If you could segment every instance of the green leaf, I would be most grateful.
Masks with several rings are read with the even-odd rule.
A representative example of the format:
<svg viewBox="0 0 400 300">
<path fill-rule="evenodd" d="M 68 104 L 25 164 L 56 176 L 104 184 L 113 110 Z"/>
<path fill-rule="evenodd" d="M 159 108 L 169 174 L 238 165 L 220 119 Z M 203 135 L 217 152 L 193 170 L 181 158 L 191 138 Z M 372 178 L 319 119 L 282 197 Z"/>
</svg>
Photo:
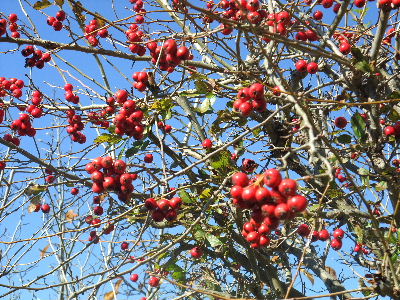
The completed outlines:
<svg viewBox="0 0 400 300">
<path fill-rule="evenodd" d="M 169 110 L 173 108 L 174 107 L 174 103 L 172 99 L 173 98 L 167 98 L 163 99 L 160 99 L 156 101 L 152 104 L 150 108 L 161 112 Z"/>
<path fill-rule="evenodd" d="M 24 191 L 26 195 L 37 195 L 47 190 L 48 187 L 45 185 L 33 184 L 29 184 L 25 191 Z"/>
<path fill-rule="evenodd" d="M 375 187 L 376 191 L 379 191 L 377 192 L 381 191 L 386 190 L 388 186 L 386 181 L 382 181 L 378 183 L 377 183 Z"/>
<path fill-rule="evenodd" d="M 364 57 L 360 49 L 356 47 L 352 47 L 351 49 L 351 53 L 355 60 L 358 61 L 363 61 L 364 59 Z"/>
<path fill-rule="evenodd" d="M 212 89 L 210 85 L 206 82 L 202 80 L 196 80 L 195 83 L 197 93 L 204 94 L 205 94 L 211 91 Z"/>
<path fill-rule="evenodd" d="M 354 132 L 354 133 L 358 139 L 363 140 L 367 139 L 366 138 L 366 131 L 365 133 L 366 128 L 366 124 L 364 119 L 358 112 L 354 114 L 351 119 L 351 125 Z"/>
<path fill-rule="evenodd" d="M 254 136 L 257 137 L 258 137 L 262 130 L 262 128 L 260 127 L 258 128 L 257 128 L 254 130 L 253 131 Z"/>
<path fill-rule="evenodd" d="M 64 0 L 54 0 L 56 4 L 60 6 L 60 7 L 64 4 Z"/>
<path fill-rule="evenodd" d="M 220 169 L 229 167 L 231 164 L 231 153 L 227 150 L 222 150 L 215 155 L 210 158 L 211 160 L 211 166 L 215 169 Z"/>
<path fill-rule="evenodd" d="M 182 201 L 185 203 L 194 203 L 194 201 L 189 194 L 189 193 L 184 190 L 180 190 L 179 193 L 180 198 L 182 198 Z"/>
<path fill-rule="evenodd" d="M 146 141 L 140 140 L 142 141 L 138 141 L 134 142 L 132 147 L 126 150 L 125 155 L 127 158 L 131 157 L 137 153 L 138 152 L 143 150 L 147 148 L 147 147 L 150 143 L 150 141 L 148 140 L 144 140 Z"/>
<path fill-rule="evenodd" d="M 179 282 L 186 282 L 186 273 L 183 271 L 177 271 L 172 273 L 172 278 Z"/>
<path fill-rule="evenodd" d="M 206 96 L 206 97 L 199 107 L 196 110 L 202 114 L 209 113 L 213 112 L 212 106 L 213 106 L 216 100 L 216 96 L 214 94 L 210 93 L 209 92 Z"/>
<path fill-rule="evenodd" d="M 357 171 L 359 175 L 361 175 L 366 176 L 370 174 L 369 172 L 370 171 L 364 168 L 359 168 L 358 171 Z"/>
<path fill-rule="evenodd" d="M 44 0 L 40 1 L 37 1 L 33 6 L 33 8 L 37 10 L 41 10 L 46 8 L 52 6 L 52 3 L 48 0 Z"/>
<path fill-rule="evenodd" d="M 372 67 L 367 61 L 363 60 L 361 61 L 360 61 L 355 64 L 355 68 L 358 70 L 362 71 L 366 73 L 370 73 L 373 72 L 373 68 Z"/>
<path fill-rule="evenodd" d="M 96 143 L 102 143 L 106 142 L 111 144 L 115 144 L 121 141 L 122 139 L 122 137 L 118 135 L 114 134 L 111 134 L 105 133 L 97 137 L 94 141 Z"/>
<path fill-rule="evenodd" d="M 336 139 L 337 143 L 346 144 L 352 143 L 351 142 L 351 136 L 347 134 L 343 134 L 339 136 Z"/>
<path fill-rule="evenodd" d="M 201 193 L 199 197 L 201 199 L 206 199 L 210 198 L 212 194 L 212 190 L 209 188 L 205 189 L 201 192 Z"/>
<path fill-rule="evenodd" d="M 222 241 L 218 239 L 215 235 L 209 234 L 207 234 L 206 237 L 207 240 L 213 248 L 219 246 L 223 245 Z"/>
<path fill-rule="evenodd" d="M 198 241 L 201 241 L 205 239 L 206 237 L 206 232 L 201 229 L 201 227 L 199 227 L 194 230 L 196 230 L 193 234 L 194 238 Z"/>
</svg>

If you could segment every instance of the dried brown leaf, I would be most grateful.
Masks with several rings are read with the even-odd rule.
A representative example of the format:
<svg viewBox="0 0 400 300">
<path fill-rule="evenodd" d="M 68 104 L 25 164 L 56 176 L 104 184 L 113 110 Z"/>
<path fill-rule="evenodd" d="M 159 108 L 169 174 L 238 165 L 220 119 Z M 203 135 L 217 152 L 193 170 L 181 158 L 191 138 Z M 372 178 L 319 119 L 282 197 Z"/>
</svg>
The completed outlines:
<svg viewBox="0 0 400 300">
<path fill-rule="evenodd" d="M 122 279 L 119 279 L 115 284 L 114 290 L 115 288 L 115 294 L 114 291 L 107 292 L 104 296 L 104 300 L 112 300 L 114 299 L 116 294 L 118 294 L 120 287 L 123 281 Z"/>
<path fill-rule="evenodd" d="M 47 253 L 48 248 L 49 250 L 50 245 L 45 246 L 43 249 L 40 250 L 40 257 L 43 258 L 44 258 L 44 257 Z"/>
<path fill-rule="evenodd" d="M 325 271 L 329 273 L 330 275 L 336 279 L 337 279 L 337 275 L 335 270 L 332 268 L 328 266 L 325 266 Z"/>
<path fill-rule="evenodd" d="M 68 222 L 72 222 L 77 216 L 78 218 L 78 214 L 76 214 L 73 210 L 69 210 L 66 214 L 66 219 Z"/>
<path fill-rule="evenodd" d="M 312 284 L 313 286 L 315 281 L 314 279 L 314 276 L 310 273 L 304 269 L 302 267 L 300 270 L 309 280 Z"/>
</svg>

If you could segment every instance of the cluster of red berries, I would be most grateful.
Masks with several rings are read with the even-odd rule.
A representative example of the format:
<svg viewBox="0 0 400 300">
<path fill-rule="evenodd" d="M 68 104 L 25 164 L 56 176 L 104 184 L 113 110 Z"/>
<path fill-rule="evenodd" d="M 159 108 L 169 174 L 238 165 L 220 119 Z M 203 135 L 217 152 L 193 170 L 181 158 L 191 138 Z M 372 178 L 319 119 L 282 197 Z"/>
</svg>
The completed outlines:
<svg viewBox="0 0 400 300">
<path fill-rule="evenodd" d="M 165 122 L 160 121 L 157 123 L 157 127 L 161 129 L 166 133 L 170 133 L 172 130 L 172 126 L 164 123 Z"/>
<path fill-rule="evenodd" d="M 396 9 L 400 7 L 400 1 L 398 0 L 379 0 L 378 2 L 378 6 L 379 8 L 387 10 Z"/>
<path fill-rule="evenodd" d="M 32 126 L 30 118 L 28 114 L 21 114 L 18 119 L 14 120 L 11 124 L 10 127 L 12 130 L 17 131 L 20 136 L 26 136 L 26 135 L 31 137 L 35 136 L 36 132 L 36 131 Z"/>
<path fill-rule="evenodd" d="M 246 174 L 242 172 L 235 173 L 232 177 L 233 186 L 230 192 L 233 199 L 233 204 L 239 208 L 244 209 L 252 209 L 252 216 L 249 222 L 246 222 L 243 227 L 242 234 L 251 244 L 252 249 L 268 245 L 270 241 L 268 234 L 279 226 L 280 221 L 291 219 L 306 209 L 308 202 L 304 196 L 297 194 L 297 182 L 291 178 L 283 179 L 279 171 L 275 169 L 269 169 L 262 175 L 250 181 Z M 272 189 L 264 187 L 264 184 Z"/>
<path fill-rule="evenodd" d="M 63 26 L 62 22 L 66 19 L 66 13 L 62 10 L 61 10 L 57 12 L 55 17 L 51 16 L 50 15 L 47 19 L 47 23 L 50 27 L 51 25 L 55 31 L 59 31 L 62 30 Z"/>
<path fill-rule="evenodd" d="M 5 134 L 3 137 L 4 140 L 13 144 L 16 146 L 19 146 L 20 144 L 20 139 L 18 137 L 14 137 L 10 134 Z"/>
<path fill-rule="evenodd" d="M 44 67 L 45 63 L 50 61 L 51 59 L 51 54 L 47 52 L 45 53 L 44 53 L 40 50 L 35 50 L 33 46 L 29 45 L 28 44 L 21 52 L 21 53 L 25 58 L 26 56 L 25 63 L 25 67 L 38 67 L 36 68 L 41 69 Z M 28 56 L 32 55 L 32 57 Z"/>
<path fill-rule="evenodd" d="M 139 26 L 136 24 L 131 24 L 129 28 L 125 33 L 130 43 L 129 46 L 129 50 L 133 53 L 135 53 L 139 55 L 139 56 L 143 56 L 145 54 L 146 50 L 145 46 L 139 44 L 143 42 L 144 32 L 140 30 L 139 31 Z"/>
<path fill-rule="evenodd" d="M 68 116 L 67 120 L 69 124 L 69 126 L 67 126 L 67 131 L 71 136 L 72 141 L 75 142 L 82 144 L 86 142 L 86 136 L 81 132 L 84 128 L 84 124 L 82 121 L 82 117 L 79 115 L 77 115 L 75 110 L 71 109 L 67 111 L 67 116 Z"/>
<path fill-rule="evenodd" d="M 233 108 L 240 111 L 243 116 L 249 116 L 253 110 L 260 112 L 265 111 L 266 107 L 266 102 L 264 96 L 264 85 L 260 83 L 255 83 L 248 87 L 244 88 L 240 90 L 237 95 L 237 99 L 233 102 Z"/>
<path fill-rule="evenodd" d="M 98 40 L 97 36 L 104 38 L 108 37 L 108 31 L 106 28 L 99 30 L 98 31 L 99 25 L 98 20 L 96 19 L 92 19 L 89 24 L 85 26 L 85 37 L 91 46 L 95 47 L 99 44 L 99 40 Z"/>
<path fill-rule="evenodd" d="M 342 248 L 342 240 L 344 236 L 345 233 L 343 229 L 339 228 L 338 228 L 334 230 L 333 235 L 332 233 L 333 238 L 330 243 L 332 248 L 336 250 L 338 250 Z M 326 229 L 322 229 L 324 230 L 318 231 L 314 230 L 311 236 L 311 242 L 315 242 L 319 240 L 321 241 L 325 241 L 329 239 L 330 238 L 330 234 L 328 230 Z M 297 232 L 300 236 L 307 237 L 310 235 L 310 227 L 306 224 L 302 224 L 297 228 Z"/>
<path fill-rule="evenodd" d="M 302 60 L 297 61 L 295 65 L 296 69 L 300 72 L 306 72 L 306 71 L 310 74 L 315 74 L 318 70 L 318 64 L 315 62 L 309 62 L 309 63 L 305 60 L 302 59 Z"/>
<path fill-rule="evenodd" d="M 40 210 L 44 213 L 49 213 L 50 209 L 50 205 L 45 203 L 46 204 L 36 204 L 35 209 L 34 207 L 33 212 L 39 212 Z"/>
<path fill-rule="evenodd" d="M 384 130 L 384 134 L 387 136 L 392 136 L 399 137 L 400 135 L 400 121 L 397 121 L 397 122 L 390 126 L 385 127 Z"/>
<path fill-rule="evenodd" d="M 179 197 L 174 197 L 169 200 L 164 198 L 158 200 L 158 201 L 153 198 L 149 198 L 145 200 L 145 208 L 152 212 L 152 217 L 155 222 L 160 222 L 164 220 L 164 219 L 168 221 L 172 221 L 176 220 L 177 216 L 177 212 L 181 206 L 183 200 Z"/>
<path fill-rule="evenodd" d="M 335 172 L 335 176 L 341 183 L 347 181 L 347 178 L 343 175 L 341 174 L 342 170 L 341 168 L 336 168 Z"/>
<path fill-rule="evenodd" d="M 358 252 L 357 253 L 361 251 L 362 252 L 367 255 L 371 253 L 371 250 L 367 248 L 366 248 L 364 244 L 357 243 L 354 248 L 354 252 Z"/>
<path fill-rule="evenodd" d="M 135 81 L 134 85 L 133 83 L 134 88 L 142 92 L 146 89 L 148 81 L 148 76 L 147 72 L 134 72 L 134 73 L 132 76 L 132 77 Z"/>
<path fill-rule="evenodd" d="M 389 28 L 387 32 L 387 36 L 383 39 L 382 43 L 389 44 L 391 44 L 391 41 L 393 37 L 397 34 L 396 31 L 397 30 L 393 27 L 391 28 Z"/>
<path fill-rule="evenodd" d="M 301 119 L 297 118 L 293 118 L 292 121 L 293 126 L 292 131 L 293 133 L 297 133 L 295 132 L 299 131 L 301 124 Z"/>
<path fill-rule="evenodd" d="M 64 86 L 64 90 L 66 91 L 65 95 L 65 99 L 69 102 L 73 103 L 74 104 L 78 104 L 80 99 L 79 96 L 73 93 L 73 85 L 68 83 Z"/>
<path fill-rule="evenodd" d="M 32 96 L 31 103 L 26 109 L 27 112 L 32 115 L 32 117 L 36 118 L 40 118 L 41 117 L 43 113 L 43 109 L 40 106 L 43 100 L 43 96 L 41 92 L 39 91 L 34 91 Z"/>
<path fill-rule="evenodd" d="M 175 67 L 181 63 L 182 61 L 187 60 L 193 59 L 193 55 L 189 51 L 189 49 L 185 46 L 181 46 L 178 48 L 176 41 L 173 39 L 169 39 L 164 42 L 162 46 L 153 41 L 146 44 L 147 47 L 150 51 L 152 58 L 151 62 L 159 67 L 163 71 L 167 71 L 170 73 L 174 71 Z"/>
<path fill-rule="evenodd" d="M 137 179 L 137 174 L 129 173 L 126 172 L 126 163 L 121 160 L 115 160 L 109 156 L 104 157 L 98 157 L 91 162 L 86 165 L 86 170 L 91 176 L 92 181 L 93 179 L 92 192 L 100 194 L 106 190 L 116 191 L 120 200 L 125 202 L 134 189 L 132 182 L 133 180 Z"/>
<path fill-rule="evenodd" d="M 18 28 L 19 28 L 16 22 L 18 19 L 18 15 L 13 13 L 9 15 L 8 20 L 7 22 L 7 19 L 0 19 L 0 36 L 4 35 L 6 33 L 7 29 L 7 23 L 9 23 L 8 29 L 12 32 L 12 37 L 15 38 L 20 38 L 20 33 L 18 32 Z"/>
<path fill-rule="evenodd" d="M 0 97 L 5 97 L 3 96 L 9 95 L 14 97 L 19 98 L 22 96 L 22 90 L 24 86 L 24 81 L 16 78 L 11 78 L 7 80 L 5 77 L 0 77 Z"/>
<path fill-rule="evenodd" d="M 261 6 L 259 0 L 251 0 L 231 1 L 223 0 L 217 5 L 224 10 L 221 14 L 222 17 L 228 19 L 236 21 L 243 21 L 247 20 L 250 24 L 260 24 L 263 20 L 267 19 L 268 14 L 265 10 L 261 9 L 260 10 Z M 202 19 L 206 23 L 210 23 L 214 20 L 207 16 Z"/>
<path fill-rule="evenodd" d="M 143 139 L 143 134 L 145 127 L 142 123 L 144 116 L 143 111 L 136 107 L 136 102 L 133 100 L 128 100 L 128 92 L 124 90 L 120 90 L 114 95 L 120 105 L 122 103 L 122 107 L 119 112 L 115 117 L 113 121 L 116 127 L 114 132 L 119 135 L 127 134 L 129 136 L 133 137 L 137 140 Z"/>
<path fill-rule="evenodd" d="M 144 2 L 141 0 L 130 0 L 131 5 L 132 4 L 135 4 L 133 8 L 134 11 L 138 13 L 135 18 L 135 22 L 138 24 L 140 24 L 144 23 L 144 17 L 146 14 L 146 10 L 142 7 L 144 6 Z"/>
<path fill-rule="evenodd" d="M 88 113 L 88 120 L 94 124 L 105 128 L 109 128 L 110 123 L 106 120 L 102 120 L 107 114 L 105 110 L 101 110 L 103 111 L 97 112 L 93 111 Z"/>
</svg>

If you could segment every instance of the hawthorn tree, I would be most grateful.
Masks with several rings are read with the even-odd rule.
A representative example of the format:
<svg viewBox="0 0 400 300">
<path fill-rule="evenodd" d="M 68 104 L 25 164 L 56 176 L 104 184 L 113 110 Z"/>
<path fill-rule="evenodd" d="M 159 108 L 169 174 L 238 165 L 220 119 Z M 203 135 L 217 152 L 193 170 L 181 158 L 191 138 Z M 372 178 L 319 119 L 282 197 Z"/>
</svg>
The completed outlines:
<svg viewBox="0 0 400 300">
<path fill-rule="evenodd" d="M 400 273 L 398 228 L 400 220 L 400 160 L 397 155 L 400 135 L 399 84 L 399 0 L 312 1 L 246 0 L 196 1 L 174 0 L 131 1 L 13 0 L 2 7 L 0 23 L 1 70 L 0 79 L 0 230 L 0 298 L 5 299 L 281 299 L 329 298 L 334 299 L 400 299 Z"/>
</svg>

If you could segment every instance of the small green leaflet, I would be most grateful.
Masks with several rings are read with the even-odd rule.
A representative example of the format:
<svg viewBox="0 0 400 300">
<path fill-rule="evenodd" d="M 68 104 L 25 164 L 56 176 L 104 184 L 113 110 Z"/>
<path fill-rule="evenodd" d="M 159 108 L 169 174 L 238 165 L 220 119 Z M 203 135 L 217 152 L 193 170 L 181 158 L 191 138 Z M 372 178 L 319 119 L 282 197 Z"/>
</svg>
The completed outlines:
<svg viewBox="0 0 400 300">
<path fill-rule="evenodd" d="M 378 183 L 377 183 L 375 187 L 375 190 L 379 192 L 380 191 L 386 190 L 387 188 L 387 183 L 386 181 L 382 181 Z"/>
<path fill-rule="evenodd" d="M 206 96 L 206 97 L 199 107 L 196 110 L 200 113 L 204 114 L 206 113 L 213 112 L 212 106 L 213 106 L 216 101 L 216 97 L 215 95 L 211 93 L 207 93 Z"/>
<path fill-rule="evenodd" d="M 147 147 L 150 143 L 150 141 L 148 140 L 144 141 L 138 141 L 134 142 L 132 147 L 126 150 L 125 155 L 127 158 L 131 157 L 137 153 L 138 152 L 143 150 L 147 148 Z"/>
<path fill-rule="evenodd" d="M 227 150 L 223 150 L 218 153 L 210 158 L 211 160 L 211 166 L 215 169 L 219 169 L 229 167 L 231 164 L 231 153 Z"/>
<path fill-rule="evenodd" d="M 222 241 L 216 237 L 217 236 L 211 234 L 207 234 L 206 237 L 207 240 L 213 248 L 219 246 L 223 245 Z"/>
<path fill-rule="evenodd" d="M 122 137 L 118 135 L 114 134 L 111 134 L 105 133 L 97 137 L 94 141 L 96 143 L 102 143 L 106 142 L 111 144 L 115 144 L 121 141 L 122 139 Z"/>
<path fill-rule="evenodd" d="M 351 143 L 351 136 L 347 134 L 343 134 L 341 135 L 336 138 L 336 142 L 339 143 L 343 144 L 347 144 Z"/>
<path fill-rule="evenodd" d="M 358 70 L 362 71 L 366 73 L 370 73 L 373 72 L 372 66 L 371 66 L 367 61 L 364 60 L 360 61 L 355 64 L 355 68 Z"/>
<path fill-rule="evenodd" d="M 364 119 L 358 112 L 354 114 L 351 119 L 351 125 L 354 132 L 354 133 L 358 139 L 363 140 L 367 139 L 366 138 L 366 133 L 365 128 L 366 130 L 366 124 Z"/>
<path fill-rule="evenodd" d="M 194 201 L 189 194 L 189 193 L 184 190 L 180 190 L 182 191 L 179 191 L 179 196 L 181 197 L 183 202 L 186 203 L 193 203 Z"/>
</svg>

